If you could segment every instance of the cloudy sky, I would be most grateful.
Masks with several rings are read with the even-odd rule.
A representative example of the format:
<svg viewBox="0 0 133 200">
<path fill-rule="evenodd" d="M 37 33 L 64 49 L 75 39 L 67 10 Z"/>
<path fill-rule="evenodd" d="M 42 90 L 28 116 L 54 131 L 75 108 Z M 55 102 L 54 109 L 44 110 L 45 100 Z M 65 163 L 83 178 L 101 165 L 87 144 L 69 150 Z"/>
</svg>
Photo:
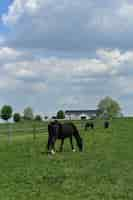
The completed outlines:
<svg viewBox="0 0 133 200">
<path fill-rule="evenodd" d="M 15 110 L 20 112 L 27 106 L 32 106 L 35 112 L 47 114 L 56 112 L 59 109 L 95 109 L 100 99 L 106 96 L 110 96 L 120 102 L 123 112 L 127 115 L 133 115 L 133 1 L 131 0 L 78 0 L 0 0 L 0 105 L 7 104 L 11 104 Z"/>
</svg>

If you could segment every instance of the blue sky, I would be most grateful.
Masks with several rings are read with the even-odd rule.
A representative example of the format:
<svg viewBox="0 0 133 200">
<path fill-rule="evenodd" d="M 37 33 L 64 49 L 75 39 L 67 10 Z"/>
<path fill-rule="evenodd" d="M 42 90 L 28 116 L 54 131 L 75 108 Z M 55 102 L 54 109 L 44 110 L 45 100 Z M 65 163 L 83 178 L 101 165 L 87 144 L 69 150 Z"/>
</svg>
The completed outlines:
<svg viewBox="0 0 133 200">
<path fill-rule="evenodd" d="M 5 32 L 7 32 L 7 28 L 2 24 L 1 20 L 1 16 L 2 16 L 4 12 L 5 14 L 8 10 L 8 6 L 9 7 L 13 0 L 0 0 L 0 22 L 1 22 L 0 27 L 0 33 L 1 31 L 4 35 Z"/>
<path fill-rule="evenodd" d="M 11 3 L 13 0 L 0 0 L 0 15 L 3 13 L 7 12 L 8 8 L 8 7 Z"/>
<path fill-rule="evenodd" d="M 50 114 L 55 112 L 59 109 L 94 109 L 100 100 L 106 96 L 110 96 L 120 102 L 123 112 L 127 115 L 133 115 L 133 94 L 132 90 L 133 80 L 133 47 L 132 43 L 133 27 L 133 2 L 130 0 L 100 0 L 69 0 L 13 0 L 0 0 L 0 14 L 1 18 L 0 31 L 0 80 L 0 105 L 7 103 L 12 105 L 15 110 L 21 112 L 27 106 L 32 106 L 35 112 L 46 114 Z"/>
</svg>

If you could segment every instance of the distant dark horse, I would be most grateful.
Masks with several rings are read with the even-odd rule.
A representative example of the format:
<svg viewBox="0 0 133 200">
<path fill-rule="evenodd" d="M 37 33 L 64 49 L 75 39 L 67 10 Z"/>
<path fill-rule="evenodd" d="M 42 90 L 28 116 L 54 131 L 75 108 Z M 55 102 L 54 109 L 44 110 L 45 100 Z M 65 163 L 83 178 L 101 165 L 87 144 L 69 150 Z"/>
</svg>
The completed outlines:
<svg viewBox="0 0 133 200">
<path fill-rule="evenodd" d="M 89 128 L 94 129 L 94 123 L 92 122 L 87 122 L 85 125 L 85 131 L 89 130 L 87 129 Z"/>
<path fill-rule="evenodd" d="M 105 121 L 104 123 L 104 127 L 105 129 L 109 128 L 109 121 Z"/>
<path fill-rule="evenodd" d="M 75 151 L 72 140 L 73 136 L 75 137 L 79 151 L 82 151 L 83 149 L 83 142 L 76 127 L 73 123 L 68 123 L 62 124 L 57 121 L 49 123 L 48 128 L 48 141 L 47 148 L 49 153 L 50 151 L 53 155 L 55 152 L 55 146 L 54 148 L 56 140 L 59 139 L 61 140 L 60 151 L 64 150 L 63 149 L 64 139 L 66 138 L 70 138 L 70 142 L 72 150 L 73 151 Z"/>
</svg>

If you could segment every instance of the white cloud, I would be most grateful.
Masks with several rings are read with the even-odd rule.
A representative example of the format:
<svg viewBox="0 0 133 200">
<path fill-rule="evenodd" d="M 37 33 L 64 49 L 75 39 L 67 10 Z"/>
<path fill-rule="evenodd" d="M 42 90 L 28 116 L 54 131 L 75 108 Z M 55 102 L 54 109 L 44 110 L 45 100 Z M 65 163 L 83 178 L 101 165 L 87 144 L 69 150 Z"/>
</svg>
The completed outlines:
<svg viewBox="0 0 133 200">
<path fill-rule="evenodd" d="M 8 13 L 3 15 L 3 22 L 9 27 L 11 27 L 12 35 L 8 38 L 8 42 L 12 45 L 24 47 L 41 47 L 53 50 L 65 50 L 74 51 L 72 50 L 81 51 L 88 51 L 88 49 L 107 48 L 115 48 L 119 47 L 125 49 L 133 47 L 129 41 L 132 37 L 133 29 L 132 14 L 133 5 L 120 0 L 114 1 L 115 0 L 109 1 L 86 0 L 83 2 L 79 0 L 14 0 L 9 9 Z M 124 41 L 128 35 L 127 42 Z"/>
<path fill-rule="evenodd" d="M 6 61 L 10 59 L 11 60 L 15 59 L 21 55 L 22 54 L 18 51 L 14 49 L 7 47 L 0 47 L 0 61 L 3 61 L 1 60 Z"/>
<path fill-rule="evenodd" d="M 133 47 L 132 43 L 133 27 L 132 15 L 133 5 L 130 0 L 83 0 L 85 1 L 77 0 L 14 0 L 9 8 L 8 12 L 1 17 L 10 32 L 3 37 L 0 36 L 0 57 L 1 73 L 0 94 L 5 95 L 4 99 L 8 99 L 14 103 L 23 105 L 28 102 L 35 106 L 39 106 L 40 111 L 45 100 L 47 106 L 45 109 L 57 109 L 62 105 L 67 105 L 83 107 L 94 107 L 101 97 L 108 95 L 121 99 L 126 95 L 132 95 L 132 91 L 133 59 Z M 21 103 L 15 101 L 17 94 Z M 7 94 L 3 91 L 5 89 L 12 92 Z M 16 97 L 7 98 L 13 94 L 13 90 Z"/>
<path fill-rule="evenodd" d="M 133 4 L 130 3 L 130 4 L 126 2 L 127 3 L 125 3 L 120 7 L 119 12 L 118 12 L 121 17 L 126 19 L 127 21 L 128 19 L 127 23 L 128 23 L 132 21 L 133 13 Z"/>
<path fill-rule="evenodd" d="M 4 77 L 8 76 L 11 80 L 16 80 L 16 87 L 13 88 L 22 88 L 23 83 L 23 90 L 27 89 L 33 91 L 33 87 L 36 92 L 38 91 L 42 92 L 47 89 L 50 88 L 54 89 L 55 85 L 60 85 L 61 90 L 68 85 L 68 87 L 73 87 L 76 92 L 83 89 L 84 90 L 89 87 L 89 84 L 98 84 L 99 87 L 103 88 L 103 80 L 107 78 L 107 80 L 115 84 L 116 90 L 113 88 L 115 95 L 116 93 L 117 87 L 121 87 L 122 78 L 123 76 L 127 83 L 123 86 L 127 91 L 131 92 L 131 90 L 128 90 L 128 80 L 130 74 L 126 73 L 127 69 L 133 74 L 132 63 L 133 65 L 133 52 L 129 51 L 130 52 L 122 52 L 117 49 L 111 50 L 105 49 L 101 49 L 97 50 L 95 59 L 94 57 L 88 59 L 84 58 L 70 59 L 66 58 L 42 58 L 44 57 L 38 58 L 36 57 L 36 53 L 32 55 L 33 60 L 27 59 L 26 55 L 30 55 L 27 51 L 23 52 L 8 48 L 3 48 L 0 52 L 1 60 L 3 55 L 5 62 L 1 67 L 1 75 Z M 15 58 L 11 60 L 5 59 L 6 58 Z M 95 87 L 93 91 L 97 90 Z M 6 78 L 4 82 L 7 82 Z M 4 83 L 2 87 L 5 87 Z M 8 87 L 10 88 L 10 83 Z M 104 88 L 107 86 L 105 84 Z M 80 88 L 79 90 L 76 88 Z"/>
<path fill-rule="evenodd" d="M 11 76 L 16 79 L 25 80 L 33 80 L 45 79 L 52 80 L 57 79 L 57 81 L 60 80 L 71 80 L 73 76 L 74 77 L 84 77 L 88 76 L 88 78 L 95 76 L 99 77 L 105 75 L 109 75 L 111 74 L 113 69 L 118 67 L 116 66 L 117 62 L 115 62 L 116 57 L 115 56 L 109 59 L 107 55 L 109 53 L 104 50 L 99 50 L 97 54 L 100 55 L 99 58 L 92 58 L 88 59 L 84 58 L 81 59 L 77 58 L 73 59 L 67 58 L 68 59 L 62 58 L 46 58 L 40 57 L 42 58 L 36 58 L 36 53 L 31 57 L 34 59 L 28 59 L 25 54 L 30 55 L 28 52 L 23 52 L 8 48 L 4 48 L 0 50 L 0 54 L 1 60 L 4 60 L 2 67 L 3 74 L 4 73 L 9 75 L 7 76 Z M 115 55 L 115 50 L 114 53 Z"/>
</svg>

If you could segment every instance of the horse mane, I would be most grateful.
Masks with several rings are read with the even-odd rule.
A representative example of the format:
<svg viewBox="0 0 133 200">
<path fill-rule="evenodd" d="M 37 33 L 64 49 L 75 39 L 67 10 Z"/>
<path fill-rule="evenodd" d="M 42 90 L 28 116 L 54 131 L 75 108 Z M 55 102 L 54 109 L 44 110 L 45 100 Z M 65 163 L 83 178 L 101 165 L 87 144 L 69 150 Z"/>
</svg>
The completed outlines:
<svg viewBox="0 0 133 200">
<path fill-rule="evenodd" d="M 62 125 L 59 121 L 56 120 L 51 122 L 48 124 L 48 130 L 52 137 L 52 133 L 53 135 L 52 127 L 56 125 L 57 126 L 59 126 L 59 135 L 61 133 Z"/>
</svg>

